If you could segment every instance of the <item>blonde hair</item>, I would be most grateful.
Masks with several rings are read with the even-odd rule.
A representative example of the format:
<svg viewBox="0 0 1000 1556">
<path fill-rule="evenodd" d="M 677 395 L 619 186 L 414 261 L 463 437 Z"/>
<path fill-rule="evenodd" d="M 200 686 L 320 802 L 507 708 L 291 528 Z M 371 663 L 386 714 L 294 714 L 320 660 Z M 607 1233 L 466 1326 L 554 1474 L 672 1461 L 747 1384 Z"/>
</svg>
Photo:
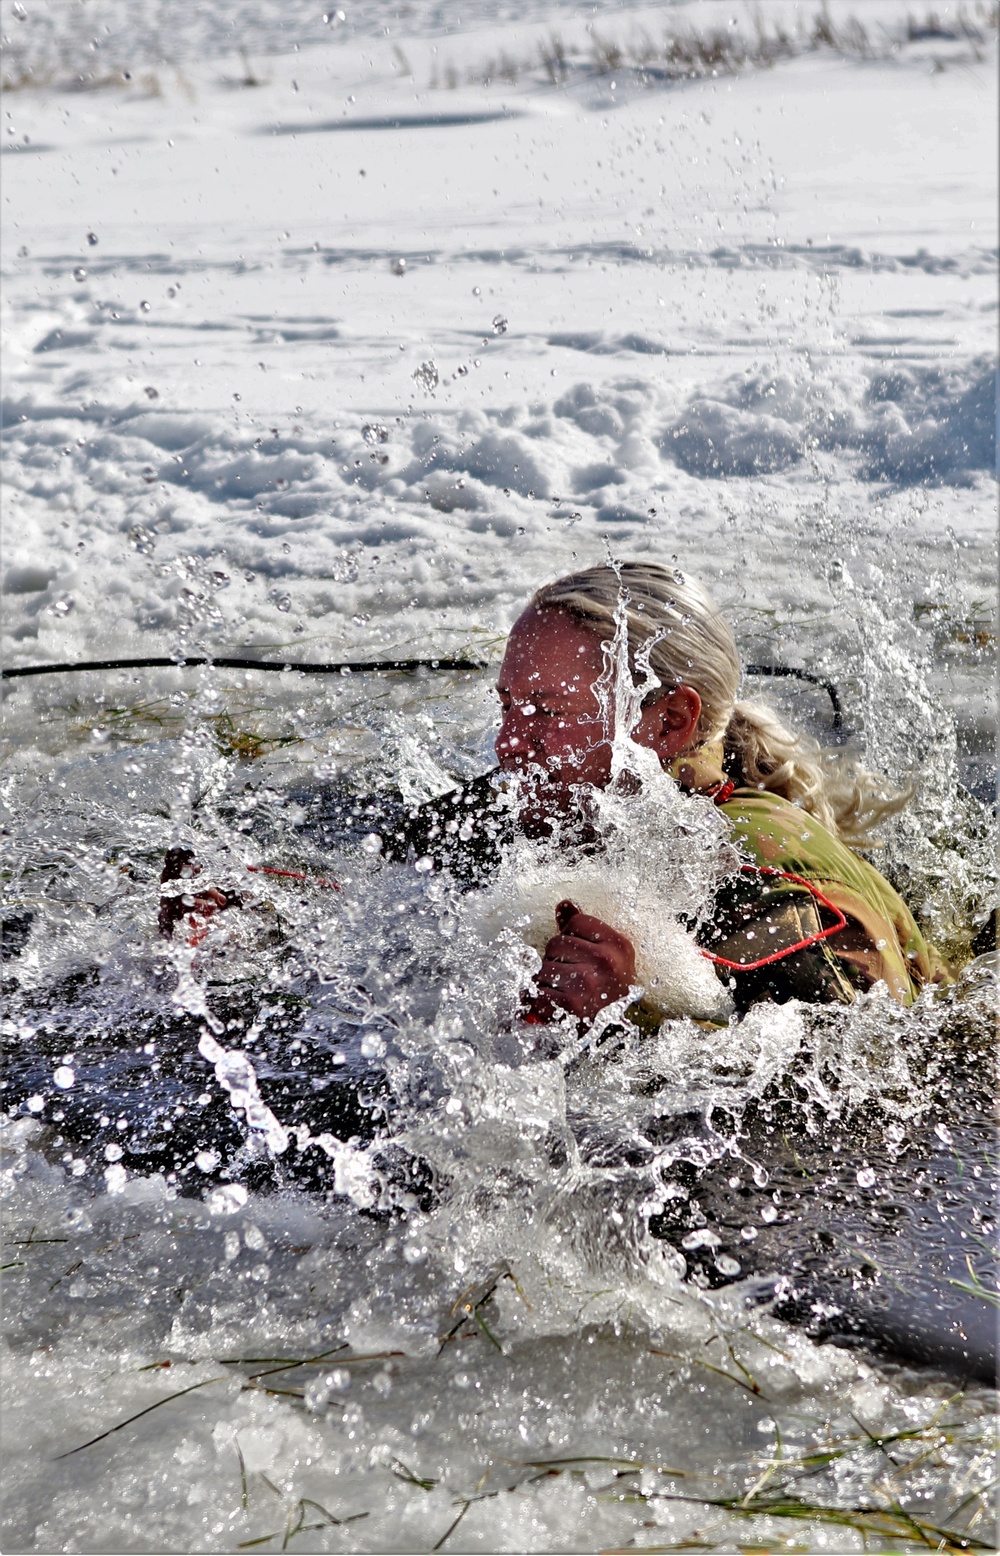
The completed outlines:
<svg viewBox="0 0 1000 1556">
<path fill-rule="evenodd" d="M 634 561 L 594 567 L 563 577 L 537 591 L 530 604 L 536 610 L 563 610 L 590 626 L 602 641 L 612 641 L 622 618 L 627 627 L 629 665 L 633 675 L 651 672 L 659 684 L 644 699 L 651 702 L 666 688 L 684 684 L 698 692 L 702 705 L 696 736 L 699 746 L 722 739 L 725 771 L 738 785 L 774 793 L 807 811 L 851 848 L 873 847 L 872 829 L 907 803 L 912 791 L 899 791 L 843 753 L 823 750 L 815 740 L 792 732 L 768 705 L 758 700 L 737 700 L 743 670 L 733 634 L 707 589 L 688 574 L 650 562 Z"/>
</svg>

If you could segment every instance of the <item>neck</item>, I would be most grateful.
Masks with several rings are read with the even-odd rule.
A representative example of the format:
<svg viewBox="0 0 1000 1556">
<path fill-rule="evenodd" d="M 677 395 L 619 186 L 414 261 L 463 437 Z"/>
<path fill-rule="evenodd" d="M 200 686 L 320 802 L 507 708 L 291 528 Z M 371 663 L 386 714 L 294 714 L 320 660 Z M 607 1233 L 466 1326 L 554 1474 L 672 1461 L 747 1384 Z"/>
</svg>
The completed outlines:
<svg viewBox="0 0 1000 1556">
<path fill-rule="evenodd" d="M 685 792 L 702 794 L 713 798 L 727 786 L 727 779 L 723 767 L 723 740 L 719 739 L 679 754 L 665 767 L 668 773 Z"/>
</svg>

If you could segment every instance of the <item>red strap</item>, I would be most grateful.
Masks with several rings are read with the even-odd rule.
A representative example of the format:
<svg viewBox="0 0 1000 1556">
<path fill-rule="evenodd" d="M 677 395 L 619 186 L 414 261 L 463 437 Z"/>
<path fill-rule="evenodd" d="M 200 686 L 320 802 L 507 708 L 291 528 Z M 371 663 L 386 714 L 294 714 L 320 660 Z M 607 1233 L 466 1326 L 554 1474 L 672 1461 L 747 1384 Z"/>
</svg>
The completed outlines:
<svg viewBox="0 0 1000 1556">
<path fill-rule="evenodd" d="M 718 965 L 742 972 L 754 970 L 778 961 L 826 939 L 847 926 L 846 916 L 810 881 L 798 875 L 771 867 L 754 865 L 742 865 L 742 873 L 757 873 L 781 878 L 805 887 L 816 900 L 834 914 L 839 922 L 782 950 L 751 962 L 733 962 L 702 948 L 701 954 Z"/>
<path fill-rule="evenodd" d="M 340 891 L 340 885 L 336 881 L 299 872 L 272 867 L 260 866 L 245 866 L 250 873 L 262 873 L 275 876 L 291 878 L 301 881 L 307 881 L 321 886 Z"/>
</svg>

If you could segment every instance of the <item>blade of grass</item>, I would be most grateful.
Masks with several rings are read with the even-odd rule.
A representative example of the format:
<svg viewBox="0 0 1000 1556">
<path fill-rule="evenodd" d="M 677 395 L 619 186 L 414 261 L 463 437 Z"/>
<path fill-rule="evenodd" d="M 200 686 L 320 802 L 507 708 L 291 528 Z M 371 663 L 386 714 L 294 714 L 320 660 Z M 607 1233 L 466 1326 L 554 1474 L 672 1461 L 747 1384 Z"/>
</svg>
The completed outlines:
<svg viewBox="0 0 1000 1556">
<path fill-rule="evenodd" d="M 763 1472 L 743 1500 L 744 1504 L 748 1504 L 759 1494 L 778 1468 L 783 1462 L 780 1430 L 775 1426 L 777 1446 L 775 1456 L 765 1468 Z"/>
<path fill-rule="evenodd" d="M 753 1397 L 765 1399 L 760 1387 L 754 1382 L 745 1382 L 722 1369 L 700 1358 L 689 1358 L 657 1348 L 649 1347 L 649 1353 L 703 1367 L 741 1388 Z"/>
<path fill-rule="evenodd" d="M 418 1476 L 406 1466 L 404 1462 L 395 1457 L 391 1462 L 399 1468 L 391 1470 L 394 1476 L 427 1491 L 431 1490 L 438 1484 L 437 1480 L 430 1478 L 422 1478 Z"/>
<path fill-rule="evenodd" d="M 189 1386 L 164 1397 L 77 1447 L 55 1456 L 56 1461 L 66 1458 L 82 1451 L 111 1436 L 165 1404 L 217 1382 L 227 1381 L 225 1374 Z"/>
<path fill-rule="evenodd" d="M 238 1460 L 241 1485 L 241 1506 L 244 1512 L 248 1510 L 249 1502 L 249 1492 L 246 1467 L 244 1456 L 238 1441 L 238 1437 L 234 1436 L 234 1445 Z"/>
<path fill-rule="evenodd" d="M 487 1338 L 501 1355 L 506 1355 L 501 1344 L 492 1333 L 482 1316 L 478 1306 L 473 1310 L 472 1317 Z"/>
<path fill-rule="evenodd" d="M 432 1552 L 436 1552 L 441 1550 L 447 1540 L 461 1522 L 469 1508 L 472 1504 L 472 1500 L 467 1500 L 462 1503 L 461 1508 L 457 1516 L 441 1537 L 431 1548 Z"/>
</svg>

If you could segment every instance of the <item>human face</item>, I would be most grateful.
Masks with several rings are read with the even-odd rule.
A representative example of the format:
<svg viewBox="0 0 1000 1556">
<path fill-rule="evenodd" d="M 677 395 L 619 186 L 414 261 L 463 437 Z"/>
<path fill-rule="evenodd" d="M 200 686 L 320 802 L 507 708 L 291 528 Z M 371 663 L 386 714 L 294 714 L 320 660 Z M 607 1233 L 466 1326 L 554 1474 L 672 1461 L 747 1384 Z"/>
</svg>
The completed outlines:
<svg viewBox="0 0 1000 1556">
<path fill-rule="evenodd" d="M 494 745 L 501 770 L 528 777 L 521 810 L 522 820 L 538 819 L 569 809 L 578 786 L 606 787 L 611 777 L 614 724 L 613 708 L 603 719 L 597 683 L 606 669 L 601 640 L 586 624 L 560 609 L 528 610 L 513 625 L 497 685 L 502 707 L 502 723 Z M 687 687 L 676 687 L 643 710 L 631 739 L 653 748 L 663 762 L 693 744 L 701 706 L 697 693 Z"/>
</svg>

